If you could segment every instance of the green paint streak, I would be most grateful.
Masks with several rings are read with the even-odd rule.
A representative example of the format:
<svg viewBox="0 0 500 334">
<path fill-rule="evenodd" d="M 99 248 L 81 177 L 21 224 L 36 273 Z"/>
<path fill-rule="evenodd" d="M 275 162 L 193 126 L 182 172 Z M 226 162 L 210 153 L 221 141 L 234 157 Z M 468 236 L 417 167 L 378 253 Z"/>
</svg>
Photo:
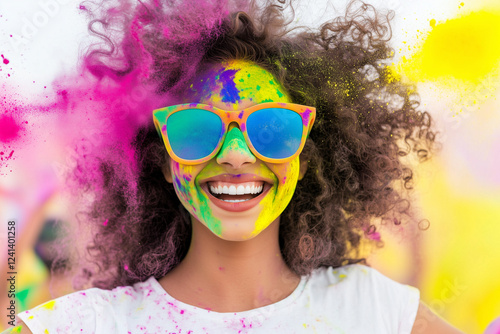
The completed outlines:
<svg viewBox="0 0 500 334">
<path fill-rule="evenodd" d="M 4 331 L 1 333 L 0 334 L 7 334 L 16 333 L 20 333 L 22 329 L 22 326 L 20 325 L 12 328 L 9 328 Z"/>
<path fill-rule="evenodd" d="M 201 221 L 205 222 L 207 227 L 215 234 L 219 236 L 223 235 L 222 234 L 222 224 L 221 220 L 216 218 L 213 214 L 211 209 L 210 209 L 208 197 L 204 196 L 199 196 L 200 202 L 200 211 L 201 217 L 200 221 Z"/>
<path fill-rule="evenodd" d="M 192 175 L 193 173 L 193 167 L 180 164 L 172 166 L 174 171 L 173 176 L 175 188 L 179 198 L 184 206 L 192 216 L 196 217 L 200 221 L 206 224 L 207 227 L 214 233 L 220 236 L 222 233 L 222 228 L 221 221 L 213 216 L 212 210 L 210 209 L 208 197 L 200 190 L 199 183 L 193 179 Z"/>
</svg>

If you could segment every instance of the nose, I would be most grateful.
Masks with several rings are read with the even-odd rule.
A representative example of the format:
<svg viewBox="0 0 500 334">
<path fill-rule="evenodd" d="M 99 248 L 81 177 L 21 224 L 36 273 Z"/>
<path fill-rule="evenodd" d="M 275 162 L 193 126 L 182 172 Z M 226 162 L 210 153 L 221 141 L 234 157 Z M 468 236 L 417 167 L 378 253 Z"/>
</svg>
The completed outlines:
<svg viewBox="0 0 500 334">
<path fill-rule="evenodd" d="M 227 133 L 222 147 L 217 156 L 216 160 L 218 164 L 229 164 L 232 168 L 237 169 L 241 168 L 244 164 L 251 164 L 256 162 L 256 158 L 249 149 L 242 132 L 236 125 L 236 123 L 231 123 Z"/>
</svg>

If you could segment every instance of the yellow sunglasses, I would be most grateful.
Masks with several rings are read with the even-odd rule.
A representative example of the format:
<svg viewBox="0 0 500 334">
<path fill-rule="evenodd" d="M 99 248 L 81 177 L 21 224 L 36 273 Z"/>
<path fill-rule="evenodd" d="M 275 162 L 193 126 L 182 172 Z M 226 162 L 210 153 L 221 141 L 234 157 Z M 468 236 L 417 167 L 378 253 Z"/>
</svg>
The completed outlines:
<svg viewBox="0 0 500 334">
<path fill-rule="evenodd" d="M 154 110 L 153 117 L 155 126 L 164 143 L 170 157 L 180 163 L 188 165 L 203 163 L 213 158 L 221 148 L 228 130 L 230 123 L 234 122 L 238 124 L 249 148 L 256 157 L 263 161 L 274 163 L 283 163 L 292 160 L 302 151 L 309 133 L 315 121 L 316 108 L 291 103 L 269 102 L 259 104 L 237 111 L 227 111 L 209 105 L 192 103 L 176 105 Z"/>
</svg>

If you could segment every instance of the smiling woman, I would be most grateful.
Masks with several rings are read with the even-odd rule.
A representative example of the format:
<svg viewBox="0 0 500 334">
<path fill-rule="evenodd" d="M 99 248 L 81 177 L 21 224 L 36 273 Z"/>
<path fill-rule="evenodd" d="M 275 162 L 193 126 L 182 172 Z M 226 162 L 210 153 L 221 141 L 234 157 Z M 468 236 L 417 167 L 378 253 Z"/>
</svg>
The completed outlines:
<svg viewBox="0 0 500 334">
<path fill-rule="evenodd" d="M 137 125 L 129 151 L 109 142 L 109 156 L 97 156 L 92 164 L 78 164 L 76 177 L 83 191 L 91 189 L 94 200 L 84 222 L 94 225 L 93 239 L 87 248 L 95 266 L 82 268 L 82 277 L 93 286 L 19 314 L 19 318 L 35 333 L 56 332 L 113 333 L 281 333 L 400 333 L 421 332 L 458 333 L 436 317 L 427 317 L 417 289 L 392 281 L 368 266 L 359 250 L 363 243 L 381 244 L 374 220 L 415 223 L 401 187 L 411 189 L 412 171 L 400 158 L 413 152 L 421 161 L 427 158 L 435 140 L 429 114 L 416 110 L 418 103 L 414 90 L 391 77 L 387 66 L 392 53 L 388 46 L 389 24 L 374 8 L 358 1 L 350 4 L 345 16 L 326 22 L 317 32 L 307 29 L 290 31 L 285 2 L 215 2 L 177 3 L 154 0 L 136 3 L 105 1 L 97 8 L 107 15 L 91 24 L 91 31 L 102 37 L 108 46 L 87 52 L 85 68 L 102 81 L 154 86 L 159 100 L 147 125 Z M 98 165 L 99 177 L 91 178 L 84 168 Z M 99 22 L 106 30 L 97 33 Z"/>
<path fill-rule="evenodd" d="M 279 217 L 291 200 L 299 175 L 299 154 L 305 144 L 306 136 L 314 121 L 310 116 L 314 108 L 304 108 L 296 110 L 298 106 L 287 103 L 290 99 L 285 95 L 285 91 L 269 72 L 254 64 L 246 61 L 231 61 L 222 64 L 196 78 L 185 100 L 193 102 L 186 109 L 169 114 L 161 131 L 170 156 L 170 170 L 165 176 L 167 181 L 173 184 L 179 199 L 194 221 L 203 224 L 222 239 L 236 241 L 246 240 L 255 237 L 272 223 L 279 225 Z M 219 114 L 195 108 L 194 103 L 221 108 Z M 156 117 L 167 118 L 163 110 L 155 111 Z M 234 115 L 222 125 L 220 117 L 226 115 Z M 191 147 L 198 149 L 209 144 L 209 149 L 204 149 L 197 153 Z M 239 126 L 230 120 L 241 121 Z M 183 155 L 191 159 L 178 159 Z M 187 116 L 178 116 L 182 112 Z M 210 118 L 216 118 L 212 124 Z"/>
</svg>

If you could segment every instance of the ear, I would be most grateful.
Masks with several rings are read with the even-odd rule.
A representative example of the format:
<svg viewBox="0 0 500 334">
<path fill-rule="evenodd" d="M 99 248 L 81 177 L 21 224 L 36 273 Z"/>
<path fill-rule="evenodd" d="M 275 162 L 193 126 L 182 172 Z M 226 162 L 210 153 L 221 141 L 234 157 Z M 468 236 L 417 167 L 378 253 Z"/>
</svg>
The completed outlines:
<svg viewBox="0 0 500 334">
<path fill-rule="evenodd" d="M 302 180 L 307 170 L 308 166 L 308 162 L 306 158 L 306 157 L 301 154 L 299 157 L 300 165 L 299 175 L 298 180 Z"/>
<path fill-rule="evenodd" d="M 165 180 L 169 183 L 173 183 L 173 180 L 170 167 L 171 161 L 171 160 L 167 153 L 167 158 L 166 162 L 162 168 L 162 170 Z"/>
</svg>

